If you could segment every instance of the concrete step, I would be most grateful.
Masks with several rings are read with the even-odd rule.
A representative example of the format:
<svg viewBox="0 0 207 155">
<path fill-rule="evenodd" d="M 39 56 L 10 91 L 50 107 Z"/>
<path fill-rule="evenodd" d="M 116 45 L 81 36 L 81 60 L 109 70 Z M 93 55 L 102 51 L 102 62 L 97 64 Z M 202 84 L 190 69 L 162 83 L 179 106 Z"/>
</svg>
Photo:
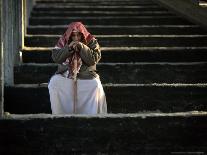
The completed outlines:
<svg viewBox="0 0 207 155">
<path fill-rule="evenodd" d="M 96 66 L 101 79 L 102 83 L 144 83 L 185 83 L 207 83 L 207 63 L 202 63 L 100 63 Z M 15 66 L 14 71 L 14 79 L 16 84 L 23 84 L 45 83 L 49 81 L 50 77 L 54 74 L 57 69 L 57 64 L 36 64 L 30 63 L 28 64 L 23 64 Z"/>
<path fill-rule="evenodd" d="M 107 17 L 101 16 L 97 17 L 31 17 L 29 20 L 29 25 L 67 25 L 72 22 L 79 21 L 83 21 L 81 22 L 85 25 L 108 25 L 110 22 L 110 25 L 167 25 L 193 25 L 193 24 L 185 19 L 179 18 L 180 17 L 168 16 L 135 16 L 125 17 L 119 16 L 121 17 L 113 16 L 109 16 Z"/>
<path fill-rule="evenodd" d="M 173 112 L 180 112 L 196 110 L 207 111 L 207 107 L 206 103 L 207 97 L 207 84 L 104 84 L 104 89 L 107 97 L 108 109 L 109 113 L 136 113 L 140 111 L 150 111 Z M 5 87 L 4 102 L 5 111 L 7 111 L 11 113 L 20 114 L 45 113 L 50 113 L 50 104 L 48 91 L 47 84 L 41 84 L 43 85 L 35 84 L 19 84 L 21 85 L 7 86 Z"/>
<path fill-rule="evenodd" d="M 207 51 L 206 53 L 207 47 L 201 47 L 116 47 L 110 48 L 102 47 L 102 57 L 100 62 L 198 62 L 207 61 Z M 27 63 L 33 62 L 34 63 L 49 63 L 53 62 L 51 58 L 51 48 L 26 48 L 22 50 L 21 55 L 22 62 Z"/>
<path fill-rule="evenodd" d="M 53 3 L 80 3 L 78 4 L 85 3 L 89 4 L 92 3 L 109 3 L 107 4 L 114 3 L 118 4 L 125 3 L 123 4 L 127 3 L 131 3 L 144 4 L 149 4 L 156 3 L 152 0 L 137 0 L 139 1 L 135 0 L 68 0 L 70 1 L 66 0 L 36 0 L 36 2 L 35 0 L 36 4 L 39 4 L 44 3 L 46 4 L 50 3 L 48 4 Z"/>
<path fill-rule="evenodd" d="M 106 16 L 139 16 L 137 15 L 144 16 L 161 16 L 159 15 L 168 16 L 174 16 L 173 14 L 168 11 L 124 11 L 126 12 L 120 11 L 63 11 L 46 11 L 48 12 L 42 11 L 32 11 L 31 13 L 31 17 L 80 17 L 78 16 L 84 17 L 82 16 L 86 17 L 89 16 L 89 17 Z"/>
<path fill-rule="evenodd" d="M 207 31 L 205 31 L 198 26 L 194 25 L 147 25 L 137 26 L 133 26 L 127 25 L 129 26 L 114 25 L 116 26 L 110 25 L 97 25 L 93 26 L 86 26 L 89 32 L 94 35 L 136 35 L 134 34 L 141 35 L 195 35 L 202 35 L 207 34 Z M 27 29 L 27 34 L 44 35 L 44 34 L 61 35 L 66 31 L 67 27 L 67 25 L 48 26 L 46 25 L 40 25 L 36 26 L 28 26 Z"/>
<path fill-rule="evenodd" d="M 125 0 L 119 1 L 112 1 L 114 0 L 109 1 L 95 0 L 97 1 L 93 0 L 95 1 L 36 1 L 36 5 L 47 5 L 47 4 L 56 6 L 63 5 L 71 5 L 69 6 L 78 5 L 96 5 L 94 4 L 103 5 L 128 5 L 126 4 L 131 5 L 155 5 L 155 4 L 152 0 L 151 2 L 149 1 L 134 1 L 136 0 L 132 1 L 133 0 L 127 1 L 123 1 Z"/>
<path fill-rule="evenodd" d="M 143 5 L 139 5 L 141 4 L 131 6 L 126 4 L 127 5 L 117 5 L 117 4 L 113 6 L 105 5 L 100 5 L 97 3 L 93 5 L 90 4 L 86 5 L 82 4 L 84 5 L 79 4 L 71 6 L 67 5 L 62 6 L 60 5 L 36 5 L 33 7 L 33 11 L 46 11 L 44 12 L 53 11 L 75 11 L 79 10 L 84 11 L 124 11 L 144 11 L 165 11 L 168 9 L 158 6 L 160 5 L 155 4 Z"/>
<path fill-rule="evenodd" d="M 207 140 L 206 129 L 207 116 L 206 112 L 196 112 L 179 113 L 159 113 L 135 114 L 131 115 L 127 114 L 90 116 L 72 115 L 60 116 L 56 116 L 44 114 L 32 115 L 10 115 L 4 119 L 0 119 L 1 128 L 0 129 L 0 135 L 1 139 L 0 144 L 0 154 L 22 154 L 23 151 L 26 154 L 48 154 L 52 155 L 61 154 L 83 154 L 87 155 L 96 154 L 172 154 L 197 154 L 204 155 L 207 150 Z"/>
<path fill-rule="evenodd" d="M 81 7 L 85 6 L 84 8 L 88 7 L 92 7 L 93 6 L 95 8 L 102 6 L 110 6 L 119 7 L 123 6 L 121 7 L 138 6 L 145 6 L 152 7 L 157 6 L 157 7 L 160 5 L 153 3 L 140 3 L 135 1 L 131 1 L 113 2 L 114 1 L 110 2 L 96 1 L 88 3 L 89 2 L 73 2 L 67 1 L 69 2 L 61 2 L 45 3 L 36 3 L 36 5 L 35 6 L 39 8 L 40 7 L 70 7 L 74 6 L 75 7 Z"/>
<path fill-rule="evenodd" d="M 161 47 L 165 46 L 170 47 L 174 47 L 181 46 L 181 47 L 185 46 L 206 47 L 207 45 L 207 35 L 97 35 L 96 38 L 97 38 L 100 45 L 100 46 L 105 47 L 124 47 L 128 46 L 145 47 Z M 58 40 L 60 36 L 58 35 L 29 35 L 25 37 L 25 46 L 30 47 L 54 47 Z"/>
</svg>

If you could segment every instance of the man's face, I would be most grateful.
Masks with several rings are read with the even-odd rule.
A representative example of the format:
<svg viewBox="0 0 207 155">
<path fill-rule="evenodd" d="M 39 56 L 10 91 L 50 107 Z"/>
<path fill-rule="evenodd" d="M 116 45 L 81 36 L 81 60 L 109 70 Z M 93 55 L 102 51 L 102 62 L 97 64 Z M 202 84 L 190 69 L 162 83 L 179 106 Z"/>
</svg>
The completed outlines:
<svg viewBox="0 0 207 155">
<path fill-rule="evenodd" d="M 72 41 L 81 41 L 81 38 L 82 36 L 80 32 L 72 32 L 71 37 L 72 35 Z"/>
</svg>

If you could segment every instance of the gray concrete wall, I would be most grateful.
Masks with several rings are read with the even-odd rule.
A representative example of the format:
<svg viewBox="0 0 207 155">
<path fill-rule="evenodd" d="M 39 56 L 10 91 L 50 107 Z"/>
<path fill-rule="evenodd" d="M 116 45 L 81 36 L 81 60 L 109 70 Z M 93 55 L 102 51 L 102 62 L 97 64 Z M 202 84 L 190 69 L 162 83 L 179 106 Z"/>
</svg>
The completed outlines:
<svg viewBox="0 0 207 155">
<path fill-rule="evenodd" d="M 155 2 L 159 2 L 160 4 L 165 6 L 174 11 L 178 13 L 177 14 L 184 17 L 193 22 L 202 26 L 203 28 L 207 29 L 207 8 L 199 6 L 197 0 L 154 0 Z"/>
<path fill-rule="evenodd" d="M 0 57 L 0 117 L 3 117 L 4 109 L 3 103 L 4 99 L 3 97 L 4 95 L 4 85 L 13 85 L 14 83 L 14 72 L 13 68 L 15 64 L 19 64 L 20 62 L 20 57 L 19 52 L 23 47 L 24 49 L 24 37 L 26 33 L 25 30 L 28 23 L 30 13 L 32 9 L 33 5 L 35 1 L 33 0 L 0 0 L 0 5 L 1 11 L 0 9 L 1 24 L 0 22 L 1 28 L 1 32 L 0 37 L 1 43 L 0 50 L 1 48 Z"/>
<path fill-rule="evenodd" d="M 13 68 L 14 65 L 19 63 L 20 61 L 19 51 L 22 47 L 22 45 L 24 33 L 22 30 L 23 29 L 22 25 L 24 22 L 22 18 L 22 6 L 23 0 L 2 0 L 2 9 L 3 25 L 2 23 L 3 29 L 2 38 L 4 45 L 3 49 L 4 53 L 4 62 L 5 74 L 4 72 L 5 85 L 14 85 Z"/>
<path fill-rule="evenodd" d="M 1 27 L 0 34 L 0 42 L 1 40 L 0 45 L 0 118 L 3 117 L 4 108 L 3 107 L 3 101 L 4 97 L 3 99 L 4 93 L 4 78 L 3 74 L 4 76 L 3 71 L 3 58 L 2 60 L 3 56 L 3 52 L 2 47 L 3 49 L 2 45 L 3 47 L 2 40 L 2 0 L 0 0 L 0 29 Z"/>
<path fill-rule="evenodd" d="M 0 117 L 3 117 L 3 113 L 4 109 L 3 103 L 4 97 L 3 99 L 4 93 L 4 85 L 13 85 L 14 83 L 14 72 L 13 68 L 15 64 L 19 64 L 20 62 L 20 57 L 19 52 L 23 47 L 24 49 L 24 37 L 26 33 L 25 30 L 28 23 L 30 13 L 35 2 L 34 0 L 0 0 L 0 15 L 1 21 L 0 19 L 1 32 L 0 37 L 1 42 L 0 51 L 1 49 L 0 56 Z"/>
</svg>

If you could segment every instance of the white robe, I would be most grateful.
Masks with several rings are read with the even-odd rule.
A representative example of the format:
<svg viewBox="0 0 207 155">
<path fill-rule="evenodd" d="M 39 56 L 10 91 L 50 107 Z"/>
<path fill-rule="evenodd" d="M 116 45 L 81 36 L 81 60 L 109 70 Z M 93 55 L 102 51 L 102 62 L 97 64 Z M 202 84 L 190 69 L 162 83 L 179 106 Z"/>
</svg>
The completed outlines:
<svg viewBox="0 0 207 155">
<path fill-rule="evenodd" d="M 99 78 L 89 79 L 80 80 L 79 78 L 77 81 L 77 103 L 74 103 L 74 81 L 71 79 L 67 78 L 60 74 L 55 74 L 57 75 L 52 76 L 48 85 L 49 92 L 50 96 L 50 100 L 51 104 L 52 114 L 75 114 L 73 113 L 80 114 L 100 114 L 107 113 L 107 105 L 104 91 L 101 82 Z"/>
</svg>

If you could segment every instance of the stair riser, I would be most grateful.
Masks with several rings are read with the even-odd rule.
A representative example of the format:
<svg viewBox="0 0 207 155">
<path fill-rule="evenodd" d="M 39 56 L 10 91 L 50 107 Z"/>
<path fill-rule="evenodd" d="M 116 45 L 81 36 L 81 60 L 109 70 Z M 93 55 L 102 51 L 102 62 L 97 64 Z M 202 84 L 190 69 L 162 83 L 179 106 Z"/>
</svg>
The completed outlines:
<svg viewBox="0 0 207 155">
<path fill-rule="evenodd" d="M 140 111 L 156 111 L 158 110 L 164 112 L 178 112 L 187 111 L 198 110 L 207 111 L 206 99 L 207 101 L 207 87 L 187 86 L 176 87 L 168 86 L 103 86 L 106 94 L 108 106 L 108 111 L 111 113 L 136 113 Z M 48 88 L 44 87 L 37 88 L 33 87 L 26 88 L 20 87 L 15 88 L 13 87 L 6 87 L 5 90 L 4 101 L 5 111 L 8 111 L 12 113 L 28 114 L 31 113 L 50 113 L 50 103 L 49 99 Z"/>
<path fill-rule="evenodd" d="M 72 22 L 80 21 L 85 25 L 126 25 L 191 25 L 193 24 L 183 19 L 177 18 L 173 18 L 165 17 L 167 18 L 162 17 L 158 18 L 159 17 L 147 18 L 135 18 L 131 17 L 127 18 L 114 18 L 104 19 L 100 18 L 102 17 L 93 19 L 91 18 L 89 19 L 77 17 L 78 18 L 64 18 L 66 19 L 60 18 L 30 18 L 29 23 L 31 25 L 67 25 Z"/>
<path fill-rule="evenodd" d="M 102 83 L 207 83 L 207 64 L 184 65 L 150 64 L 120 64 L 114 65 L 100 64 L 96 66 L 101 79 Z M 25 84 L 34 83 L 47 83 L 52 75 L 54 74 L 57 69 L 56 65 L 41 66 L 29 65 L 22 66 L 16 66 L 14 69 L 14 73 L 15 83 Z"/>
<path fill-rule="evenodd" d="M 206 152 L 207 141 L 206 143 L 207 136 L 206 134 L 207 126 L 206 128 L 207 116 L 172 117 L 148 117 L 144 118 L 140 117 L 96 117 L 86 118 L 82 117 L 78 118 L 74 117 L 67 117 L 67 116 L 56 118 L 42 116 L 42 118 L 29 118 L 5 120 L 0 120 L 1 125 L 0 132 L 1 141 L 0 142 L 0 154 L 23 154 L 21 153 L 27 154 L 46 154 L 54 155 L 61 154 L 83 154 L 87 155 L 96 154 L 133 154 L 158 154 L 172 154 L 172 152 L 193 152 L 196 154 Z"/>
<path fill-rule="evenodd" d="M 88 3 L 90 4 L 84 3 L 59 3 L 43 4 L 38 4 L 34 6 L 38 9 L 41 8 L 47 8 L 47 9 L 51 7 L 55 9 L 55 10 L 60 8 L 60 7 L 64 9 L 67 8 L 70 10 L 76 8 L 76 10 L 80 10 L 84 9 L 82 7 L 86 8 L 87 9 L 91 10 L 92 6 L 94 9 L 98 9 L 102 7 L 111 7 L 120 8 L 120 7 L 125 8 L 126 6 L 128 7 L 133 7 L 137 6 L 137 9 L 139 9 L 139 7 L 143 7 L 147 8 L 148 7 L 152 8 L 157 7 L 159 8 L 159 5 L 155 4 L 145 4 L 131 3 L 127 4 L 127 2 L 125 3 L 119 3 L 121 4 L 113 3 L 99 3 L 96 2 L 92 3 Z M 107 9 L 109 8 L 105 8 Z M 132 8 L 128 8 L 130 9 Z"/>
<path fill-rule="evenodd" d="M 58 2 L 54 2 L 50 1 L 52 2 L 36 2 L 36 5 L 37 7 L 42 6 L 54 6 L 52 7 L 59 6 L 80 6 L 78 5 L 85 6 L 98 6 L 96 5 L 103 6 L 127 6 L 125 5 L 130 6 L 137 6 L 135 5 L 144 6 L 156 6 L 157 4 L 147 2 L 131 1 L 119 1 L 117 4 L 117 1 L 88 1 L 89 2 L 84 1 L 82 2 L 78 1 L 74 2 L 70 1 L 61 2 L 57 1 Z"/>
<path fill-rule="evenodd" d="M 102 57 L 100 62 L 192 62 L 207 61 L 207 56 L 206 49 L 202 50 L 197 49 L 191 50 L 184 49 L 182 50 L 142 50 L 126 51 L 122 51 L 121 49 L 118 51 L 106 51 L 102 50 Z M 54 61 L 51 58 L 51 51 L 47 50 L 43 51 L 23 51 L 22 56 L 23 62 L 26 63 L 32 62 L 37 63 L 50 63 Z"/>
<path fill-rule="evenodd" d="M 184 46 L 197 47 L 206 47 L 207 45 L 207 37 L 194 37 L 190 38 L 186 37 L 141 37 L 135 38 L 137 37 L 108 37 L 100 38 L 102 37 L 97 37 L 98 41 L 102 48 L 103 47 L 113 47 L 113 46 L 117 47 L 121 46 L 122 47 L 127 47 L 131 46 L 138 47 L 175 47 L 179 46 L 184 47 Z M 25 40 L 25 45 L 28 47 L 54 47 L 57 42 L 59 38 L 60 37 L 36 37 L 32 36 L 34 37 L 26 37 Z"/>
<path fill-rule="evenodd" d="M 40 0 L 36 0 L 36 3 L 65 3 L 69 2 L 69 3 L 73 2 L 74 3 L 78 2 L 79 3 L 83 3 L 87 2 L 88 4 L 96 2 L 97 3 L 106 3 L 104 2 L 108 3 L 106 2 L 111 3 L 109 2 L 115 3 L 130 2 L 128 3 L 133 2 L 142 3 L 146 4 L 150 4 L 154 3 L 153 0 L 138 0 L 140 1 L 134 0 L 77 0 L 79 1 L 75 0 L 69 0 L 71 1 L 63 0 L 42 0 L 44 1 Z"/>
<path fill-rule="evenodd" d="M 77 4 L 87 3 L 88 5 L 92 3 L 97 3 L 97 4 L 99 3 L 104 4 L 102 3 L 110 4 L 114 4 L 112 3 L 117 4 L 118 2 L 118 5 L 124 3 L 124 4 L 129 3 L 129 4 L 132 3 L 141 4 L 146 5 L 144 4 L 149 5 L 156 4 L 152 1 L 154 0 L 138 0 L 140 1 L 134 0 L 77 0 L 79 1 L 75 0 L 69 0 L 71 1 L 62 0 L 51 0 L 45 1 L 47 0 L 42 1 L 36 0 L 36 4 L 46 4 L 50 3 L 48 4 L 57 3 L 66 3 L 64 4 L 71 3 L 79 3 Z"/>
<path fill-rule="evenodd" d="M 120 27 L 112 28 L 103 27 L 97 28 L 99 27 L 90 28 L 89 26 L 88 31 L 94 35 L 121 35 L 125 34 L 132 35 L 136 34 L 143 35 L 170 35 L 168 34 L 175 35 L 184 35 L 203 34 L 207 34 L 207 32 L 206 32 L 202 30 L 198 27 L 182 27 L 178 28 L 166 27 L 160 27 L 136 28 L 122 28 L 124 27 L 118 28 Z M 36 27 L 28 27 L 27 30 L 27 34 L 40 34 L 38 35 L 46 34 L 61 35 L 66 31 L 67 27 L 63 27 L 59 28 L 60 27 L 55 28 L 49 27 L 42 28 Z"/>
<path fill-rule="evenodd" d="M 157 11 L 151 12 L 147 11 L 139 12 L 131 11 L 133 12 L 125 12 L 119 11 L 115 12 L 109 11 L 111 12 L 97 11 L 80 11 L 76 13 L 77 12 L 72 11 L 68 12 L 68 11 L 63 12 L 61 11 L 51 12 L 47 12 L 41 11 L 43 12 L 37 11 L 39 12 L 33 11 L 30 17 L 49 17 L 47 16 L 54 17 L 67 17 L 65 18 L 72 17 L 96 17 L 100 16 L 104 17 L 109 16 L 123 17 L 141 16 L 174 16 L 173 14 L 166 11 Z"/>
<path fill-rule="evenodd" d="M 76 7 L 71 6 L 69 7 L 58 7 L 52 6 L 54 7 L 35 7 L 34 6 L 33 11 L 46 11 L 44 12 L 53 11 L 79 11 L 77 10 L 84 11 L 167 11 L 167 9 L 158 7 L 156 6 L 154 7 L 153 5 L 152 7 L 148 6 L 141 7 L 139 6 L 132 8 L 120 6 L 121 7 L 106 7 L 108 6 L 102 7 L 101 6 L 97 7 L 92 6 L 85 8 L 87 7 L 83 8 L 85 7 L 79 7 L 79 9 L 76 5 Z"/>
</svg>

